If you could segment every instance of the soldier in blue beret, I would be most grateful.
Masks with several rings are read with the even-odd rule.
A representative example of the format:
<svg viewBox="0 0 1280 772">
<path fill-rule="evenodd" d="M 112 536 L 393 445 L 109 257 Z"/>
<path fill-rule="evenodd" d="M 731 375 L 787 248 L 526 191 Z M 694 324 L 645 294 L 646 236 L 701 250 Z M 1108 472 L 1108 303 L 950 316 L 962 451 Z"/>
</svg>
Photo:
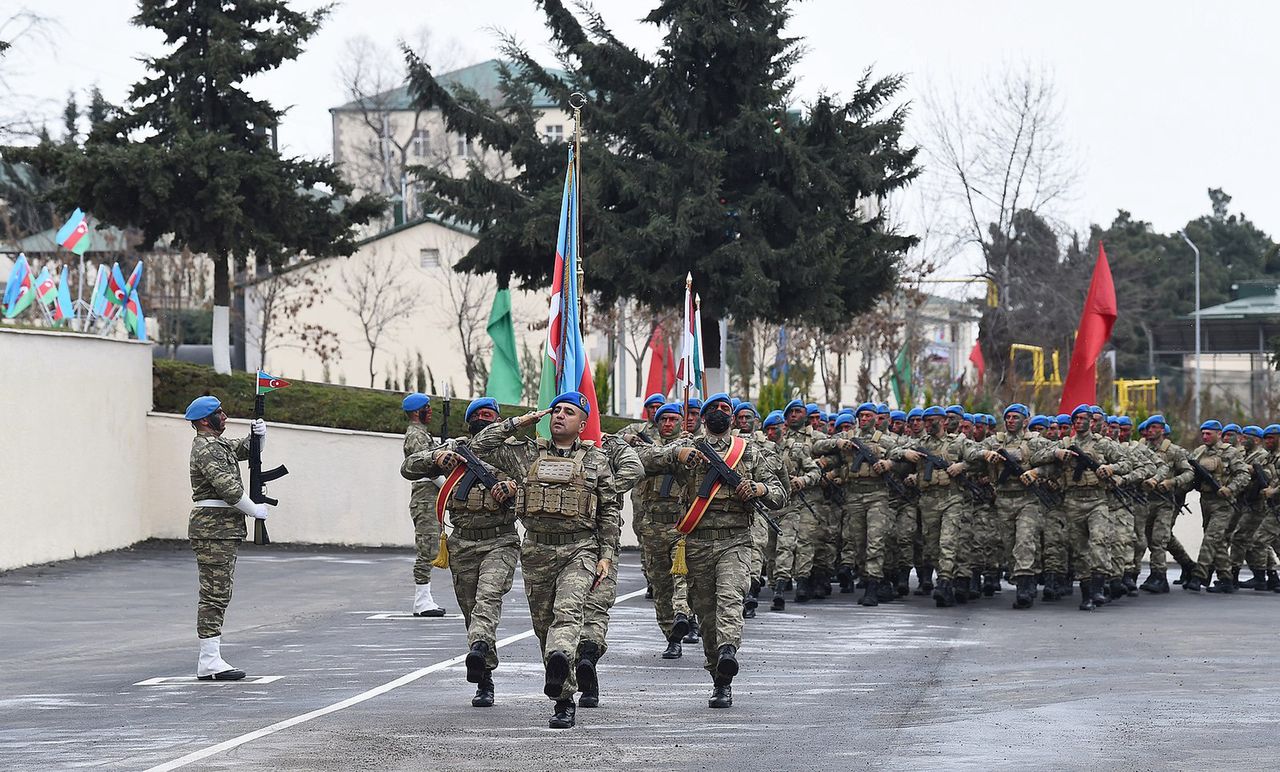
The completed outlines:
<svg viewBox="0 0 1280 772">
<path fill-rule="evenodd" d="M 413 567 L 414 595 L 412 614 L 419 617 L 443 617 L 447 611 L 434 601 L 431 590 L 432 564 L 437 555 L 440 535 L 440 526 L 434 509 L 439 489 L 434 479 L 425 477 L 412 482 L 409 510 L 414 529 L 416 554 Z M 429 395 L 415 392 L 403 397 L 402 408 L 408 423 L 403 444 L 404 459 L 422 451 L 436 448 L 439 443 L 428 428 L 428 423 L 433 416 Z"/>
</svg>

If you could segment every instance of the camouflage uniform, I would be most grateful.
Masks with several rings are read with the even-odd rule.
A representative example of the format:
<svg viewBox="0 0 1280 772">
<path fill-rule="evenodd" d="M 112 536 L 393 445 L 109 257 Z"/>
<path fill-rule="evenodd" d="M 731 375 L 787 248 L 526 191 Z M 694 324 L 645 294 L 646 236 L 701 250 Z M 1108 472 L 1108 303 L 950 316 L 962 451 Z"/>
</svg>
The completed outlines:
<svg viewBox="0 0 1280 772">
<path fill-rule="evenodd" d="M 833 461 L 828 467 L 832 474 L 833 481 L 845 487 L 846 511 L 842 545 L 838 562 L 841 567 L 861 567 L 861 571 L 867 578 L 879 581 L 884 577 L 886 541 L 891 535 L 893 516 L 889 493 L 880 474 L 872 471 L 871 465 L 864 463 L 855 470 L 851 468 L 857 451 L 839 449 L 839 440 L 856 437 L 883 459 L 888 450 L 895 446 L 892 436 L 873 428 L 864 431 L 860 429 L 844 435 L 838 435 L 814 443 L 813 454 L 828 457 Z"/>
<path fill-rule="evenodd" d="M 1234 514 L 1234 509 L 1231 504 L 1232 498 L 1244 490 L 1250 480 L 1250 473 L 1240 449 L 1221 441 L 1212 446 L 1200 445 L 1190 453 L 1190 459 L 1199 463 L 1230 495 L 1225 498 L 1202 488 L 1200 502 L 1205 524 L 1201 547 L 1195 573 L 1201 582 L 1208 582 L 1216 569 L 1220 579 L 1230 579 L 1231 566 L 1229 550 L 1228 529 Z"/>
<path fill-rule="evenodd" d="M 685 511 L 685 505 L 681 498 L 682 487 L 672 474 L 651 474 L 633 488 L 633 499 L 638 501 L 646 513 L 646 520 L 640 531 L 641 550 L 649 556 L 650 570 L 648 574 L 653 591 L 656 620 L 665 639 L 670 640 L 676 613 L 690 616 L 685 575 L 671 575 L 673 550 L 679 535 L 673 528 Z M 667 439 L 655 433 L 652 452 L 683 440 L 687 435 L 678 431 Z M 648 446 L 641 446 L 639 450 L 642 457 L 649 453 Z"/>
<path fill-rule="evenodd" d="M 778 580 L 792 580 L 803 581 L 807 586 L 813 566 L 814 545 L 818 522 L 815 512 L 796 500 L 796 496 L 804 496 L 812 507 L 812 499 L 802 491 L 791 492 L 789 505 L 781 511 L 778 520 L 782 530 L 777 540 L 777 552 L 774 578 Z M 781 451 L 789 460 L 789 467 L 795 470 L 794 476 L 803 478 L 805 490 L 816 486 L 821 473 L 813 457 L 812 450 L 816 436 L 809 426 L 798 431 L 788 432 L 781 443 Z M 787 484 L 790 491 L 790 480 Z"/>
<path fill-rule="evenodd" d="M 609 613 L 616 601 L 617 589 L 617 561 L 613 559 L 609 572 L 587 596 L 581 640 L 592 643 L 597 647 L 594 657 L 597 661 L 607 650 L 607 635 L 609 623 Z M 618 524 L 619 534 L 621 530 L 622 497 L 633 490 L 638 481 L 644 478 L 644 467 L 638 455 L 626 441 L 616 436 L 606 436 L 601 446 L 609 461 L 612 472 L 612 482 L 619 520 Z"/>
<path fill-rule="evenodd" d="M 685 537 L 689 604 L 700 621 L 706 669 L 714 674 L 720 648 L 726 644 L 740 649 L 743 627 L 742 603 L 749 586 L 750 565 L 754 552 L 751 531 L 756 515 L 752 504 L 740 501 L 727 486 L 722 485 L 694 530 Z M 684 485 L 683 499 L 693 503 L 704 476 L 700 465 L 695 469 L 679 463 L 677 455 L 681 448 L 692 446 L 692 439 L 687 438 L 661 448 L 641 448 L 641 456 L 649 474 L 674 474 Z M 767 508 L 776 510 L 787 503 L 787 492 L 778 479 L 776 466 L 766 456 L 759 444 L 748 442 L 742 457 L 734 469 L 746 480 L 763 484 L 767 493 L 760 499 Z M 718 437 L 706 433 L 703 438 L 723 457 L 729 450 L 733 436 L 728 433 Z"/>
<path fill-rule="evenodd" d="M 646 530 L 646 522 L 648 514 L 640 498 L 638 488 L 632 487 L 630 494 L 633 512 L 632 523 L 633 532 L 640 547 L 642 571 L 646 579 L 646 583 L 652 588 L 653 583 L 650 577 L 650 564 L 653 557 L 645 547 L 644 534 Z M 646 420 L 641 420 L 627 425 L 617 432 L 617 436 L 624 440 L 642 434 L 652 441 L 656 441 L 659 434 L 655 424 Z"/>
<path fill-rule="evenodd" d="M 232 596 L 234 571 L 238 546 L 247 533 L 244 514 L 230 505 L 246 494 L 237 462 L 249 459 L 249 438 L 232 440 L 198 432 L 193 439 L 189 467 L 193 502 L 221 500 L 228 506 L 195 506 L 190 512 L 188 537 L 197 561 L 199 580 L 199 594 L 196 625 L 198 637 L 202 639 L 220 636 L 225 613 Z"/>
<path fill-rule="evenodd" d="M 1247 557 L 1250 567 L 1261 564 L 1266 566 L 1268 584 L 1267 588 L 1280 593 L 1280 578 L 1276 573 L 1278 564 L 1276 550 L 1280 548 L 1280 515 L 1267 510 L 1254 536 L 1254 540 Z M 1280 474 L 1280 448 L 1275 452 L 1270 454 L 1267 464 L 1273 488 L 1280 485 L 1277 481 Z M 1263 501 L 1264 510 L 1273 504 Z"/>
<path fill-rule="evenodd" d="M 1137 502 L 1130 502 L 1127 508 L 1117 505 L 1111 509 L 1115 522 L 1113 530 L 1112 555 L 1116 571 L 1124 575 L 1126 588 L 1132 593 L 1136 587 L 1133 581 L 1137 575 L 1131 565 L 1137 539 L 1136 533 L 1139 522 L 1145 518 L 1144 505 Z M 1117 477 L 1117 483 L 1124 487 L 1140 486 L 1143 481 L 1157 474 L 1163 462 L 1141 440 L 1118 443 L 1129 458 L 1133 468 L 1124 475 Z"/>
<path fill-rule="evenodd" d="M 982 465 L 995 486 L 996 498 L 994 511 L 1000 550 L 990 568 L 1008 566 L 1012 579 L 1036 575 L 1041 569 L 1041 542 L 1043 535 L 1045 516 L 1044 510 L 1035 494 L 1002 463 L 991 463 L 984 460 L 983 453 L 1005 450 L 1014 461 L 1027 470 L 1033 469 L 1029 461 L 1036 450 L 1047 447 L 1053 443 L 1023 429 L 1017 432 L 1000 431 L 973 446 L 968 455 L 969 459 Z"/>
<path fill-rule="evenodd" d="M 1237 574 L 1246 562 L 1254 577 L 1264 576 L 1267 569 L 1266 554 L 1255 549 L 1255 538 L 1268 509 L 1267 503 L 1261 493 L 1261 488 L 1274 484 L 1274 474 L 1271 468 L 1271 455 L 1258 440 L 1257 445 L 1245 454 L 1244 463 L 1249 469 L 1252 480 L 1240 503 L 1243 511 L 1238 517 L 1230 541 L 1230 556 L 1233 572 Z M 1261 470 L 1261 476 L 1254 470 Z"/>
<path fill-rule="evenodd" d="M 453 579 L 454 591 L 463 615 L 469 647 L 478 642 L 487 643 L 486 666 L 491 671 L 498 666 L 496 633 L 501 617 L 503 596 L 511 589 L 519 554 L 519 541 L 511 508 L 498 503 L 482 485 L 476 483 L 462 502 L 451 496 L 448 502 L 448 513 L 453 529 L 448 538 L 449 566 Z M 417 481 L 447 473 L 438 463 L 444 453 L 470 441 L 456 438 L 440 446 L 425 448 L 409 455 L 401 465 L 401 475 L 407 479 Z M 509 479 L 504 473 L 489 467 L 499 479 Z M 439 525 L 433 510 L 430 518 Z"/>
<path fill-rule="evenodd" d="M 475 453 L 519 482 L 514 510 L 527 531 L 521 549 L 521 560 L 532 625 L 542 650 L 544 665 L 551 654 L 559 651 L 572 663 L 557 700 L 571 700 L 576 690 L 576 657 L 584 623 L 586 600 L 595 578 L 597 561 L 604 559 L 616 562 L 620 536 L 620 508 L 607 455 L 591 444 L 575 440 L 569 448 L 561 450 L 545 439 L 515 438 L 519 427 L 513 418 L 491 424 L 471 440 Z"/>
<path fill-rule="evenodd" d="M 1144 531 L 1147 538 L 1143 544 L 1135 543 L 1135 564 L 1139 569 L 1143 550 L 1149 545 L 1150 553 L 1150 569 L 1152 574 L 1164 575 L 1167 569 L 1168 555 L 1166 551 L 1170 546 L 1172 538 L 1172 529 L 1182 505 L 1183 499 L 1195 476 L 1186 461 L 1188 455 L 1187 451 L 1166 438 L 1153 445 L 1147 444 L 1160 461 L 1155 477 L 1159 483 L 1171 479 L 1172 487 L 1167 489 L 1167 493 L 1173 497 L 1178 504 L 1172 505 L 1156 498 L 1147 505 Z M 1189 565 L 1189 557 L 1184 565 Z"/>
<path fill-rule="evenodd" d="M 419 585 L 430 584 L 432 564 L 437 552 L 440 530 L 434 507 L 439 489 L 432 478 L 416 479 L 411 488 L 410 513 L 414 525 L 416 554 L 413 570 L 414 584 Z M 420 423 L 410 423 L 406 429 L 403 447 L 403 452 L 406 459 L 419 452 L 437 447 L 437 443 L 427 427 Z"/>
<path fill-rule="evenodd" d="M 926 460 L 922 458 L 913 465 L 914 484 L 920 491 L 919 505 L 923 537 L 922 552 L 922 565 L 937 568 L 939 579 L 953 580 L 959 563 L 960 545 L 965 499 L 946 469 L 932 469 L 926 481 L 925 476 Z M 965 448 L 965 440 L 962 435 L 949 435 L 942 433 L 936 436 L 925 433 L 922 437 L 904 442 L 890 451 L 890 458 L 901 461 L 906 451 L 918 448 L 945 459 L 949 463 L 964 462 L 961 456 Z"/>
</svg>

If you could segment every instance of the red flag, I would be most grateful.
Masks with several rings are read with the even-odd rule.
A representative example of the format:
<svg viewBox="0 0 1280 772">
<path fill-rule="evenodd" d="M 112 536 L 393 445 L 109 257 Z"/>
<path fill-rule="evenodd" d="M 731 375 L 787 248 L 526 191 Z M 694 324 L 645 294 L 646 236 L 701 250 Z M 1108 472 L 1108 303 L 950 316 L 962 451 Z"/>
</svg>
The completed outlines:
<svg viewBox="0 0 1280 772">
<path fill-rule="evenodd" d="M 969 355 L 968 359 L 976 368 L 978 385 L 982 383 L 985 371 L 985 362 L 980 345 L 980 341 L 976 341 Z"/>
<path fill-rule="evenodd" d="M 673 354 L 670 346 L 666 341 L 661 325 L 657 325 L 650 336 L 649 349 L 651 356 L 644 390 L 644 394 L 669 394 L 675 382 L 675 377 L 672 362 Z"/>
<path fill-rule="evenodd" d="M 1080 321 L 1058 413 L 1068 413 L 1080 404 L 1093 404 L 1096 400 L 1096 362 L 1110 336 L 1117 314 L 1117 304 L 1113 282 L 1105 251 L 1100 243 L 1098 256 Z"/>
</svg>

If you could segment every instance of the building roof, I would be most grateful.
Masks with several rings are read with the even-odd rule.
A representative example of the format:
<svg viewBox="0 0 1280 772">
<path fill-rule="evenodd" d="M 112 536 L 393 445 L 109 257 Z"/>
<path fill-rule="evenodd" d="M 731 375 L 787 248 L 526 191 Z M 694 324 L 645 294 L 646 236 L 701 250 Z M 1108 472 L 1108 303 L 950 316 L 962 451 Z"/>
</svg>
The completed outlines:
<svg viewBox="0 0 1280 772">
<path fill-rule="evenodd" d="M 1199 315 L 1202 320 L 1215 319 L 1244 319 L 1274 317 L 1280 317 L 1280 294 L 1275 286 L 1271 285 L 1268 292 L 1241 292 L 1240 296 L 1228 302 L 1201 309 Z M 1188 314 L 1186 318 L 1193 319 L 1197 313 Z"/>
<path fill-rule="evenodd" d="M 437 81 L 452 92 L 459 87 L 473 91 L 491 103 L 496 104 L 502 100 L 500 88 L 500 60 L 493 59 L 438 75 Z M 331 108 L 330 112 L 356 112 L 368 109 L 394 111 L 406 111 L 414 109 L 407 84 L 393 89 Z M 534 91 L 533 106 L 537 108 L 555 108 L 561 105 L 540 89 Z M 559 69 L 548 69 L 549 74 L 566 79 L 568 74 Z"/>
</svg>

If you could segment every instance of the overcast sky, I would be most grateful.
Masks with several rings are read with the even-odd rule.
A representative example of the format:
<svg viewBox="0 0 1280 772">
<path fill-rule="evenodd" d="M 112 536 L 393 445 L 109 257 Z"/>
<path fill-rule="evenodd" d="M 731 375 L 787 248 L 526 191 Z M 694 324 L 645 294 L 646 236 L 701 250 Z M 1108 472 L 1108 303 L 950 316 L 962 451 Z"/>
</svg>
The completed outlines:
<svg viewBox="0 0 1280 772">
<path fill-rule="evenodd" d="M 927 90 L 974 89 L 1006 67 L 1031 64 L 1051 71 L 1066 109 L 1066 130 L 1084 171 L 1072 199 L 1060 208 L 1061 219 L 1083 229 L 1091 222 L 1108 223 L 1120 207 L 1168 232 L 1208 210 L 1207 187 L 1221 187 L 1234 197 L 1233 205 L 1274 236 L 1280 234 L 1280 154 L 1275 147 L 1280 106 L 1274 98 L 1280 67 L 1280 4 L 1263 0 L 1216 3 L 1193 0 L 1081 0 L 1055 3 L 995 0 L 812 0 L 796 4 L 790 32 L 804 39 L 808 52 L 798 67 L 798 99 L 805 100 L 821 90 L 849 93 L 864 68 L 908 75 L 907 99 L 916 99 Z M 337 70 L 348 40 L 360 34 L 390 44 L 424 26 L 459 65 L 493 57 L 496 27 L 513 33 L 538 54 L 549 54 L 543 18 L 531 0 L 349 0 L 340 4 L 300 59 L 250 83 L 254 94 L 289 110 L 279 134 L 283 150 L 304 155 L 329 155 L 331 142 L 328 108 L 345 101 Z M 50 128 L 57 136 L 61 106 L 69 89 L 81 94 L 95 84 L 117 104 L 144 71 L 137 58 L 159 52 L 160 35 L 129 25 L 136 6 L 127 0 L 60 0 L 37 5 L 58 23 L 51 44 L 33 40 L 11 53 L 4 67 L 13 89 L 31 96 L 48 115 Z M 658 31 L 637 20 L 654 3 L 643 0 L 597 0 L 597 7 L 622 39 L 649 53 L 659 44 Z M 0 11 L 22 7 L 23 0 L 1 0 Z M 294 7 L 311 8 L 323 3 L 297 1 Z"/>
</svg>

